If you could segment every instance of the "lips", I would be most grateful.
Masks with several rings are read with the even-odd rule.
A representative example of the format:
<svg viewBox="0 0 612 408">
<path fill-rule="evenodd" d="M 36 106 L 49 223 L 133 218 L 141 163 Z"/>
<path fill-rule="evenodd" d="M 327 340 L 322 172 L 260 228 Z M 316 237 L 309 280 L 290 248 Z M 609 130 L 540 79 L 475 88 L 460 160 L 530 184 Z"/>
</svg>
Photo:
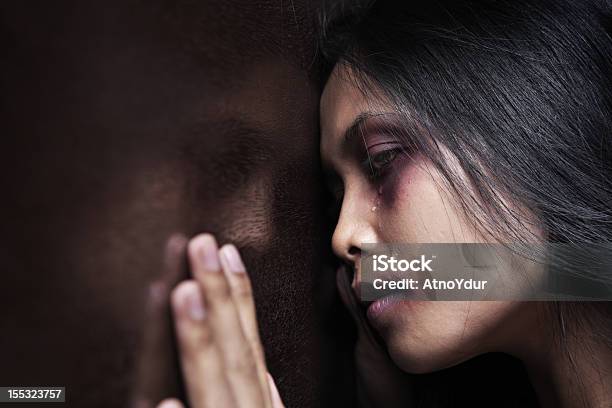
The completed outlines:
<svg viewBox="0 0 612 408">
<path fill-rule="evenodd" d="M 350 311 L 359 327 L 363 328 L 377 343 L 381 344 L 381 339 L 377 331 L 372 330 L 372 326 L 378 329 L 382 329 L 386 324 L 381 319 L 383 314 L 389 310 L 395 305 L 402 302 L 402 297 L 398 294 L 391 294 L 373 301 L 368 301 L 362 300 L 360 294 L 361 274 L 359 268 L 359 262 L 356 262 L 356 266 L 346 265 L 341 266 L 338 271 L 338 284 L 342 299 L 347 307 Z"/>
<path fill-rule="evenodd" d="M 383 313 L 395 304 L 402 301 L 397 296 L 389 295 L 370 303 L 371 303 L 367 309 L 366 314 L 369 320 L 370 321 L 374 321 Z"/>
</svg>

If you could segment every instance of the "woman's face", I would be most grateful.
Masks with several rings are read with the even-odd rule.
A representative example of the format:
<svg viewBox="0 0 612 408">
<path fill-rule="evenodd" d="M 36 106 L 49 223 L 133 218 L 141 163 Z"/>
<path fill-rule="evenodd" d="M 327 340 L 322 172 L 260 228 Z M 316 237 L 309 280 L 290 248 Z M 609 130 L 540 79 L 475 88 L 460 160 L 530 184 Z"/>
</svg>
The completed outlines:
<svg viewBox="0 0 612 408">
<path fill-rule="evenodd" d="M 336 194 L 341 207 L 332 242 L 335 254 L 356 270 L 352 284 L 356 296 L 360 277 L 359 264 L 362 243 L 426 243 L 481 242 L 486 241 L 458 209 L 451 195 L 445 192 L 443 179 L 434 166 L 416 152 L 406 155 L 397 153 L 404 146 L 387 131 L 391 125 L 383 123 L 392 116 L 390 106 L 364 95 L 349 78 L 347 68 L 336 67 L 323 92 L 321 103 L 321 151 L 323 162 L 329 174 L 330 187 Z M 367 318 L 383 339 L 393 360 L 405 371 L 417 373 L 432 371 L 453 365 L 479 354 L 490 351 L 521 352 L 516 348 L 529 343 L 525 336 L 533 314 L 527 305 L 515 302 L 471 302 L 397 301 L 386 307 L 368 307 Z M 354 132 L 356 123 L 361 123 L 360 132 Z M 460 167 L 450 162 L 451 166 L 461 174 Z M 453 156 L 447 152 L 450 161 Z"/>
</svg>

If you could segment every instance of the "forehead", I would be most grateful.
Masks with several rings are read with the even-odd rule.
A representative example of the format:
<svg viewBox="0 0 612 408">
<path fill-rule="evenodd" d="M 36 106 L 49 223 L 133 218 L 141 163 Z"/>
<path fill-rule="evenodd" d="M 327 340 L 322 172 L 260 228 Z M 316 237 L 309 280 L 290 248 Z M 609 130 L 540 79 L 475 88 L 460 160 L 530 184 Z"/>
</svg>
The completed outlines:
<svg viewBox="0 0 612 408">
<path fill-rule="evenodd" d="M 352 121 L 366 106 L 366 100 L 355 84 L 347 69 L 336 65 L 325 86 L 321 98 L 320 108 L 321 128 L 321 143 L 324 150 L 339 139 L 344 132 L 350 125 Z"/>
<path fill-rule="evenodd" d="M 321 130 L 321 154 L 326 165 L 331 163 L 337 155 L 345 133 L 359 116 L 365 113 L 372 114 L 388 112 L 388 104 L 375 92 L 361 86 L 351 69 L 344 66 L 337 65 L 332 72 L 322 94 L 320 106 Z"/>
</svg>

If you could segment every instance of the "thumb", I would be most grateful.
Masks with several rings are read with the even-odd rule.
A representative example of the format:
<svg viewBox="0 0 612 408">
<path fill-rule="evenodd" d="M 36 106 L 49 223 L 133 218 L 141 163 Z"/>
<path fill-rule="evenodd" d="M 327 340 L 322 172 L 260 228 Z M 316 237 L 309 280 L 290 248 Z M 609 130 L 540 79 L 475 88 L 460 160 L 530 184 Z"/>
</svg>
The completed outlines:
<svg viewBox="0 0 612 408">
<path fill-rule="evenodd" d="M 268 385 L 269 385 L 272 402 L 272 407 L 275 408 L 284 408 L 284 405 L 282 401 L 274 380 L 269 372 L 267 373 Z"/>
</svg>

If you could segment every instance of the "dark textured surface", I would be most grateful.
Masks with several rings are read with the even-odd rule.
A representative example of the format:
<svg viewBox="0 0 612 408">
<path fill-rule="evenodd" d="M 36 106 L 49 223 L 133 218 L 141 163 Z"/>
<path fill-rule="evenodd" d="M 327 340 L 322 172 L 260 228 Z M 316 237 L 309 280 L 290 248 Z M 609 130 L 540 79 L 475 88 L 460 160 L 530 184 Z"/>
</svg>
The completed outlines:
<svg viewBox="0 0 612 408">
<path fill-rule="evenodd" d="M 234 241 L 242 251 L 253 280 L 263 340 L 270 369 L 288 407 L 317 406 L 350 400 L 352 394 L 335 385 L 352 383 L 342 369 L 348 350 L 330 336 L 338 325 L 332 276 L 321 273 L 328 243 L 322 228 L 318 159 L 318 90 L 314 67 L 313 6 L 308 2 L 163 2 L 159 4 L 134 2 L 5 2 L 0 13 L 0 39 L 5 54 L 0 62 L 3 206 L 0 301 L 0 385 L 66 385 L 68 406 L 104 407 L 124 405 L 134 379 L 135 356 L 141 342 L 143 305 L 149 283 L 158 276 L 165 242 L 172 233 L 216 232 L 222 242 Z M 177 392 L 176 380 L 166 393 Z"/>
</svg>

